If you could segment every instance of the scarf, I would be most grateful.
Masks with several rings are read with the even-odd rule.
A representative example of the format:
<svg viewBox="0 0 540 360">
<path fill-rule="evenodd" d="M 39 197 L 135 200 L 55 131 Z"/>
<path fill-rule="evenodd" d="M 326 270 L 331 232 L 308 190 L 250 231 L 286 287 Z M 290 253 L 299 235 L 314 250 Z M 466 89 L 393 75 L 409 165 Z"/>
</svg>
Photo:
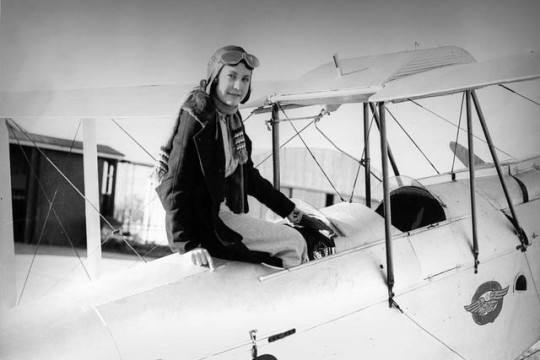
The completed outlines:
<svg viewBox="0 0 540 360">
<path fill-rule="evenodd" d="M 248 156 L 242 123 L 242 120 L 238 111 L 238 106 L 230 106 L 224 103 L 215 96 L 212 98 L 218 112 L 225 115 L 225 118 L 232 138 L 234 151 L 232 155 L 237 159 L 240 164 L 244 164 L 248 161 Z"/>
</svg>

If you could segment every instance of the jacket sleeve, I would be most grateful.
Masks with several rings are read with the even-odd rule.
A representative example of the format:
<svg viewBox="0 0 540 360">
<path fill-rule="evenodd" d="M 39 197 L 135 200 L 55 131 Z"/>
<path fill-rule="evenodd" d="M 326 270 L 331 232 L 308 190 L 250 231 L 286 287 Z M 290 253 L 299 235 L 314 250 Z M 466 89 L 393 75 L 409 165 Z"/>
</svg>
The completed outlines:
<svg viewBox="0 0 540 360">
<path fill-rule="evenodd" d="M 249 157 L 248 161 L 245 166 L 248 194 L 254 196 L 259 201 L 265 205 L 281 217 L 286 217 L 294 210 L 295 205 L 292 201 L 279 191 L 275 189 L 271 183 L 261 175 L 259 171 L 255 168 L 251 158 L 251 141 L 246 134 L 246 141 Z"/>
<path fill-rule="evenodd" d="M 198 246 L 201 242 L 194 233 L 192 217 L 193 209 L 192 201 L 195 182 L 198 177 L 200 170 L 193 140 L 194 135 L 201 127 L 196 119 L 186 112 L 181 112 L 177 131 L 173 138 L 172 147 L 168 163 L 169 170 L 156 190 L 166 213 L 166 231 L 169 244 L 173 250 L 182 254 Z"/>
</svg>

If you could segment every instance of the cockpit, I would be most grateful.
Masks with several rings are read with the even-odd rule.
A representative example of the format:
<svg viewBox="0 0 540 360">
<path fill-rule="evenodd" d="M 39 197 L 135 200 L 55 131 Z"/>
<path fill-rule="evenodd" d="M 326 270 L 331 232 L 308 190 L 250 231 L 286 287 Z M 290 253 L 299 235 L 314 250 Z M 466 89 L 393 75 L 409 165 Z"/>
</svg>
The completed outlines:
<svg viewBox="0 0 540 360">
<path fill-rule="evenodd" d="M 402 232 L 406 232 L 447 220 L 442 202 L 421 184 L 417 180 L 402 176 L 391 178 L 390 181 L 391 224 Z M 384 206 L 382 192 L 382 186 L 376 189 L 374 199 L 380 199 L 378 204 L 375 209 L 375 212 L 384 218 Z"/>
</svg>

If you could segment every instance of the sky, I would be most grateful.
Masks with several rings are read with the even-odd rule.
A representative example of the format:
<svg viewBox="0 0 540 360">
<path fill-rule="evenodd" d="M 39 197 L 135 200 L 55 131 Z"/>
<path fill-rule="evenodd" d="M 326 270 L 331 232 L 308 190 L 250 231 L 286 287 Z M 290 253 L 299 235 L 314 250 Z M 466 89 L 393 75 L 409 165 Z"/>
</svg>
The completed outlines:
<svg viewBox="0 0 540 360">
<path fill-rule="evenodd" d="M 438 1 L 429 0 L 317 1 L 254 0 L 192 1 L 160 0 L 1 0 L 0 37 L 0 89 L 5 92 L 42 90 L 84 89 L 147 85 L 194 84 L 205 77 L 207 59 L 219 46 L 236 43 L 259 57 L 262 66 L 254 73 L 254 81 L 293 79 L 331 59 L 334 52 L 344 58 L 450 45 L 460 46 L 469 51 L 478 61 L 521 52 L 540 50 L 540 2 L 536 0 L 472 0 Z M 357 136 L 361 131 L 359 107 L 344 106 L 340 114 L 320 127 L 330 132 L 334 140 L 356 156 L 361 156 Z M 118 121 L 149 151 L 156 154 L 172 123 L 172 119 L 135 119 Z M 120 129 L 106 120 L 98 120 L 98 141 L 112 146 L 125 153 L 130 160 L 151 162 L 151 158 L 128 139 Z M 71 138 L 77 133 L 77 120 L 19 119 L 26 130 L 47 135 Z M 246 123 L 257 150 L 270 147 L 270 135 L 264 124 L 265 117 L 258 116 Z M 523 122 L 519 118 L 513 128 L 523 130 L 537 140 L 540 135 L 539 121 Z M 519 141 L 509 145 L 519 147 L 518 155 L 540 152 L 537 142 L 532 140 L 524 148 Z M 518 85 L 519 90 L 538 101 L 540 96 L 539 86 Z M 443 105 L 453 104 L 447 116 L 458 117 L 460 97 L 442 101 Z M 419 114 L 404 125 L 422 128 L 431 124 Z M 438 135 L 423 131 L 418 142 L 439 141 Z M 496 105 L 506 101 L 496 92 L 489 94 L 497 98 L 493 115 L 506 110 Z M 395 109 L 409 115 L 413 110 L 398 104 Z M 507 138 L 508 131 L 496 127 L 495 133 Z M 314 138 L 314 146 L 331 146 Z M 293 130 L 282 132 L 282 141 L 286 140 Z M 402 140 L 398 135 L 396 148 L 401 149 Z M 530 106 L 516 102 L 518 106 Z"/>
<path fill-rule="evenodd" d="M 1 36 L 2 54 L 1 84 L 4 90 L 64 89 L 159 84 L 180 84 L 197 82 L 205 73 L 206 61 L 215 49 L 225 44 L 240 44 L 260 58 L 262 66 L 255 76 L 259 80 L 292 79 L 330 59 L 336 51 L 342 58 L 415 49 L 415 42 L 422 48 L 444 45 L 456 45 L 467 49 L 479 60 L 535 49 L 540 46 L 538 18 L 540 7 L 538 1 L 505 0 L 449 1 L 416 0 L 332 1 L 287 1 L 281 0 L 259 1 L 233 0 L 218 1 L 130 0 L 2 0 Z"/>
</svg>

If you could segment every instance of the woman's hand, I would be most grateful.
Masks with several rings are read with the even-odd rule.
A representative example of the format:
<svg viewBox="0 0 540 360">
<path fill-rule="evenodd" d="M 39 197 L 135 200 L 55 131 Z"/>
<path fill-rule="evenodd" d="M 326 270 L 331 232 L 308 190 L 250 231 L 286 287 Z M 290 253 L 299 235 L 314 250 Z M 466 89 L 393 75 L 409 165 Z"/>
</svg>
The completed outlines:
<svg viewBox="0 0 540 360">
<path fill-rule="evenodd" d="M 203 266 L 209 266 L 210 270 L 214 272 L 214 267 L 213 260 L 211 256 L 207 250 L 203 248 L 197 248 L 188 252 L 186 255 L 190 256 L 191 261 L 194 265 Z"/>
</svg>

